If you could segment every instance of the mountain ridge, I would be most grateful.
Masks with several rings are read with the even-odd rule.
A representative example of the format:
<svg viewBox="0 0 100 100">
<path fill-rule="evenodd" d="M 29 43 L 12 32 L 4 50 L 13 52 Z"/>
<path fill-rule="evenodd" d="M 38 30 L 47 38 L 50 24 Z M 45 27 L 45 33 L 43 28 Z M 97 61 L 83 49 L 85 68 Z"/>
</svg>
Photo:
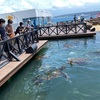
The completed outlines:
<svg viewBox="0 0 100 100">
<path fill-rule="evenodd" d="M 77 13 L 66 14 L 55 16 L 53 17 L 56 18 L 61 17 L 65 17 L 73 15 L 77 15 L 86 14 L 97 15 L 95 14 L 100 13 L 100 11 L 91 11 L 87 12 L 83 12 Z"/>
</svg>

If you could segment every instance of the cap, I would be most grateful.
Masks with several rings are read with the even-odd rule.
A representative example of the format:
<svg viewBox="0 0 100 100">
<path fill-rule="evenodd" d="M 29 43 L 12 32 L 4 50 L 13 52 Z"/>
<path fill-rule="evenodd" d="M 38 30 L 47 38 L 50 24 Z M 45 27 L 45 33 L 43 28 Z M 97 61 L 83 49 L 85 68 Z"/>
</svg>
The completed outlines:
<svg viewBox="0 0 100 100">
<path fill-rule="evenodd" d="M 28 21 L 30 22 L 32 20 L 29 19 Z"/>
</svg>

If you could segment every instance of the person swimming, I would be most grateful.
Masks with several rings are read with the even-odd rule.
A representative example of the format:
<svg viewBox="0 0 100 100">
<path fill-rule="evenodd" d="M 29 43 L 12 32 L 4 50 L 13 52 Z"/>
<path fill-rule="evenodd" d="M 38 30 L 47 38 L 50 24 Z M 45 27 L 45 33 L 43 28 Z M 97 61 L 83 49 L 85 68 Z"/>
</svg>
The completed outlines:
<svg viewBox="0 0 100 100">
<path fill-rule="evenodd" d="M 72 64 L 83 65 L 87 64 L 87 60 L 89 59 L 86 58 L 68 58 L 68 60 L 67 64 L 74 65 Z"/>
<path fill-rule="evenodd" d="M 68 58 L 69 64 L 72 65 L 73 65 L 74 62 L 73 61 L 71 58 Z"/>
</svg>

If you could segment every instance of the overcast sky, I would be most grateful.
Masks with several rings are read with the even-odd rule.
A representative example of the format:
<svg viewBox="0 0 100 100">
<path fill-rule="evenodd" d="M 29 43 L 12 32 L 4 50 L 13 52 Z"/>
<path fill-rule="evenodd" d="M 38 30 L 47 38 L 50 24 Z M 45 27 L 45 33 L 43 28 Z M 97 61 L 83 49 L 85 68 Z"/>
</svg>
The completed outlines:
<svg viewBox="0 0 100 100">
<path fill-rule="evenodd" d="M 10 12 L 29 9 L 35 8 L 40 9 L 51 9 L 53 13 L 53 15 L 67 14 L 70 13 L 82 12 L 87 11 L 96 11 L 100 10 L 100 0 L 0 0 L 0 13 Z"/>
</svg>

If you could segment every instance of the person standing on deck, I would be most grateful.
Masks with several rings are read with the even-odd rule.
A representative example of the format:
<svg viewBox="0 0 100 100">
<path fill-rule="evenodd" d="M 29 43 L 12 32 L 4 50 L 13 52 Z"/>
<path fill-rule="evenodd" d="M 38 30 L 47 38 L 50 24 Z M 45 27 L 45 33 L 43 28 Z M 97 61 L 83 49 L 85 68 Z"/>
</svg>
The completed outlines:
<svg viewBox="0 0 100 100">
<path fill-rule="evenodd" d="M 13 21 L 9 19 L 8 22 L 8 24 L 6 26 L 6 31 L 10 39 L 11 38 L 15 37 L 15 35 L 14 30 L 12 25 Z"/>
<path fill-rule="evenodd" d="M 1 40 L 4 40 L 8 39 L 5 29 L 5 20 L 4 19 L 0 19 L 0 30 Z M 5 45 L 4 51 L 8 57 L 9 60 L 13 59 L 12 58 L 9 53 L 8 45 L 10 46 L 11 48 L 10 44 L 6 45 L 8 44 L 4 44 L 6 43 L 2 44 Z M 1 56 L 2 58 L 2 55 Z"/>
<path fill-rule="evenodd" d="M 6 40 L 7 39 L 7 35 L 5 29 L 5 20 L 4 19 L 0 19 L 0 30 L 1 40 Z"/>
<path fill-rule="evenodd" d="M 74 16 L 74 22 L 75 34 L 77 33 L 77 28 L 76 24 L 77 18 L 75 14 Z"/>
<path fill-rule="evenodd" d="M 15 37 L 15 35 L 14 31 L 13 26 L 12 27 L 13 22 L 10 18 L 8 21 L 8 23 L 5 28 L 8 36 L 10 39 Z M 11 51 L 16 53 L 17 52 L 15 48 L 13 47 L 15 44 L 15 40 L 12 40 L 10 44 L 9 44 Z"/>
<path fill-rule="evenodd" d="M 28 20 L 27 22 L 27 26 L 28 28 L 31 27 L 31 20 Z"/>
<path fill-rule="evenodd" d="M 75 23 L 77 20 L 77 18 L 75 14 L 73 19 Z"/>
<path fill-rule="evenodd" d="M 27 31 L 31 31 L 33 28 L 31 25 L 31 20 L 28 20 L 26 25 L 26 29 Z"/>
</svg>

